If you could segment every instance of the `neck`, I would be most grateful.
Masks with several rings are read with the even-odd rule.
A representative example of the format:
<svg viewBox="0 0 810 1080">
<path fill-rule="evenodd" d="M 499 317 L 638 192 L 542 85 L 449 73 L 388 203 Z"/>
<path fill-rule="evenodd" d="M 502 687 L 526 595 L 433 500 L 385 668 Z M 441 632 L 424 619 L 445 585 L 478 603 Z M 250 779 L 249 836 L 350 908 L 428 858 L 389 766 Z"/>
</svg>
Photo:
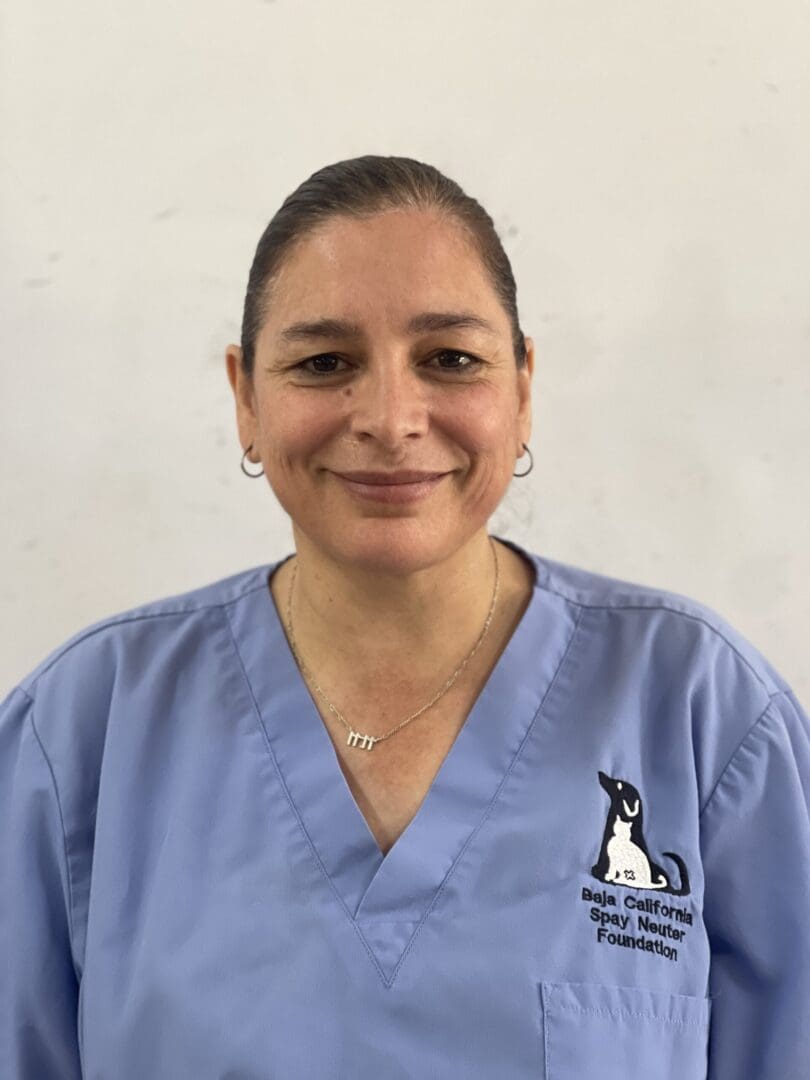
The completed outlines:
<svg viewBox="0 0 810 1080">
<path fill-rule="evenodd" d="M 387 679 L 420 680 L 425 670 L 436 672 L 458 661 L 476 644 L 490 611 L 495 581 L 494 544 L 499 562 L 499 589 L 493 621 L 511 582 L 503 552 L 510 550 L 492 540 L 483 529 L 445 560 L 403 575 L 388 568 L 334 561 L 296 532 L 296 558 L 284 564 L 285 573 L 274 592 L 275 602 L 289 633 L 287 614 L 293 566 L 296 562 L 291 611 L 295 642 L 305 662 L 317 667 L 317 674 L 356 672 L 365 676 L 372 671 L 386 671 Z"/>
</svg>

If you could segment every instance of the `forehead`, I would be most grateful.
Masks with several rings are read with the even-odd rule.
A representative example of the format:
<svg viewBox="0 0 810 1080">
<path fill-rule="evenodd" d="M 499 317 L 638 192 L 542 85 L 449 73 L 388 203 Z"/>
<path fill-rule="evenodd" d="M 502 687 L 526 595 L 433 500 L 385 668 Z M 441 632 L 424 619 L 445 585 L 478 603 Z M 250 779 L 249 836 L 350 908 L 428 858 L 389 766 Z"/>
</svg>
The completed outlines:
<svg viewBox="0 0 810 1080">
<path fill-rule="evenodd" d="M 364 219 L 334 217 L 307 234 L 287 256 L 274 282 L 264 330 L 277 335 L 290 322 L 306 318 L 343 317 L 372 326 L 377 319 L 402 327 L 416 311 L 463 310 L 476 312 L 508 334 L 510 325 L 472 240 L 459 224 L 427 210 L 389 210 Z"/>
</svg>

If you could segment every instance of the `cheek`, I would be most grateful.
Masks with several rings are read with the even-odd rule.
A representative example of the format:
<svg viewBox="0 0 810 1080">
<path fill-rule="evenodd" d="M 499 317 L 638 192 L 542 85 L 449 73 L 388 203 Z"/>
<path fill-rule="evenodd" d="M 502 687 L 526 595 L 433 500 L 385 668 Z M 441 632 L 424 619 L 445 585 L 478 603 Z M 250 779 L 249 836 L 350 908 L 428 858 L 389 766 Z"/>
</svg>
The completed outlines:
<svg viewBox="0 0 810 1080">
<path fill-rule="evenodd" d="M 300 459 L 315 451 L 334 435 L 341 422 L 335 411 L 334 405 L 327 403 L 326 396 L 314 395 L 308 396 L 279 397 L 263 413 L 263 432 L 265 443 L 273 459 L 288 467 L 300 463 Z"/>
<path fill-rule="evenodd" d="M 436 421 L 446 433 L 474 456 L 491 462 L 511 453 L 514 418 L 506 403 L 499 395 L 490 392 L 470 395 L 458 403 L 456 408 L 442 410 Z"/>
</svg>

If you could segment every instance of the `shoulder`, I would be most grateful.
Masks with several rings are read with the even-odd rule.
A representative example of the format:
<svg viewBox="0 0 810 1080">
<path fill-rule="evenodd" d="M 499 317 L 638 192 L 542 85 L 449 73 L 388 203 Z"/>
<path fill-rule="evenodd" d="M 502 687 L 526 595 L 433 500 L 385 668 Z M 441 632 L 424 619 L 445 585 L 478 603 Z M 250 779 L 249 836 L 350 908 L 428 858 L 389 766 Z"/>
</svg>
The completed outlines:
<svg viewBox="0 0 810 1080">
<path fill-rule="evenodd" d="M 14 776 L 16 799 L 50 784 L 66 845 L 70 849 L 74 899 L 80 905 L 86 902 L 86 884 L 90 878 L 96 808 L 105 769 L 113 787 L 120 783 L 121 771 L 133 762 L 120 750 L 132 728 L 140 728 L 144 744 L 151 747 L 150 734 L 159 731 L 175 707 L 203 685 L 202 702 L 206 703 L 205 685 L 224 672 L 227 679 L 233 643 L 229 609 L 266 587 L 271 566 L 258 566 L 187 591 L 167 596 L 106 616 L 82 628 L 50 652 L 0 700 L 0 792 L 4 776 Z"/>
<path fill-rule="evenodd" d="M 77 672 L 86 672 L 89 667 L 99 674 L 96 664 L 106 658 L 113 659 L 121 646 L 130 646 L 145 638 L 152 640 L 177 634 L 179 628 L 203 632 L 207 621 L 244 595 L 264 587 L 271 567 L 266 565 L 251 568 L 187 591 L 161 597 L 106 616 L 82 627 L 43 657 L 41 661 L 19 681 L 18 688 L 34 701 L 53 680 L 65 679 Z"/>
<path fill-rule="evenodd" d="M 668 644 L 685 660 L 689 655 L 693 661 L 723 663 L 738 670 L 740 677 L 748 680 L 766 698 L 790 689 L 786 681 L 755 644 L 718 611 L 696 598 L 659 586 L 626 580 L 537 555 L 531 555 L 538 568 L 538 586 L 563 598 L 578 609 L 586 625 L 614 634 L 620 625 L 643 636 L 653 660 L 655 646 L 665 649 Z"/>
<path fill-rule="evenodd" d="M 102 752 L 109 717 L 114 708 L 140 703 L 146 709 L 146 692 L 150 686 L 166 685 L 176 679 L 178 673 L 205 662 L 205 658 L 224 639 L 230 641 L 226 608 L 266 585 L 269 566 L 257 566 L 190 590 L 159 598 L 107 616 L 81 628 L 54 649 L 17 683 L 5 700 L 9 702 L 23 694 L 29 702 L 39 740 L 58 757 L 62 747 L 67 755 L 70 742 L 76 747 L 68 754 L 72 758 L 83 750 L 92 761 Z"/>
<path fill-rule="evenodd" d="M 37 744 L 57 789 L 65 831 L 70 837 L 85 836 L 86 822 L 91 820 L 105 760 L 124 730 L 136 725 L 145 729 L 160 722 L 194 686 L 209 678 L 216 665 L 228 666 L 232 644 L 229 608 L 266 586 L 270 566 L 258 566 L 181 593 L 167 596 L 115 613 L 83 627 L 49 653 L 0 701 L 0 755 L 15 755 L 14 746 L 25 741 Z M 86 850 L 87 843 L 77 841 L 77 850 Z"/>
<path fill-rule="evenodd" d="M 602 702 L 618 703 L 647 717 L 656 738 L 676 737 L 693 748 L 703 805 L 721 778 L 733 775 L 733 764 L 748 760 L 746 753 L 764 764 L 769 758 L 763 747 L 776 742 L 787 758 L 794 753 L 803 761 L 795 766 L 810 777 L 810 722 L 790 685 L 758 647 L 716 610 L 695 598 L 668 589 L 620 579 L 533 554 L 538 571 L 537 586 L 573 607 L 577 620 L 576 678 L 590 688 L 587 692 Z"/>
</svg>

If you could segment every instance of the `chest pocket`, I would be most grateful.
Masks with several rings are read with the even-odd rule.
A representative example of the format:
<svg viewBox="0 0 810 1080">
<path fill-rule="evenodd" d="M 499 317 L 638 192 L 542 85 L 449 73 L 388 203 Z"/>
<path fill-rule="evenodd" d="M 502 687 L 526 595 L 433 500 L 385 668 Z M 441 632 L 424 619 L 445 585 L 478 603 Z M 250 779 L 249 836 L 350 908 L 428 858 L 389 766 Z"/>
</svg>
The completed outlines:
<svg viewBox="0 0 810 1080">
<path fill-rule="evenodd" d="M 711 999 L 634 988 L 585 983 L 544 983 L 540 983 L 545 1055 L 545 1080 L 627 1080 L 633 1076 L 647 1080 L 706 1080 Z"/>
</svg>

